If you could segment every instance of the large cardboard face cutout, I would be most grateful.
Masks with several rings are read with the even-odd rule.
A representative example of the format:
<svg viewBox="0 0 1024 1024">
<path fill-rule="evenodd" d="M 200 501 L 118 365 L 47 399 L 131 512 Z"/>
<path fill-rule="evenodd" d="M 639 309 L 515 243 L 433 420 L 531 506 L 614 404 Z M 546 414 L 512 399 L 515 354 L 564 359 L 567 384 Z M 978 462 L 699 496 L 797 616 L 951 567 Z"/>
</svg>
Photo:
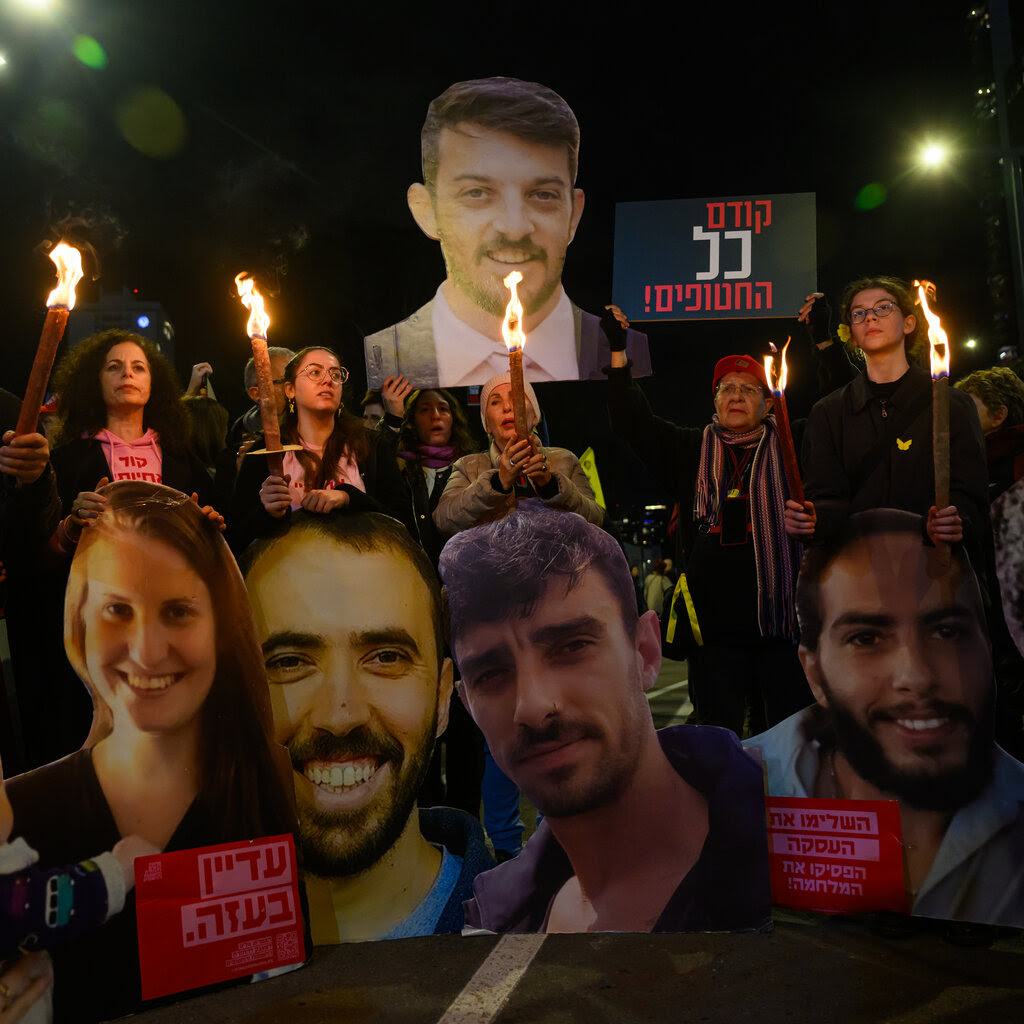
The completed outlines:
<svg viewBox="0 0 1024 1024">
<path fill-rule="evenodd" d="M 747 742 L 763 751 L 771 795 L 822 801 L 899 800 L 909 910 L 916 915 L 1024 926 L 1024 887 L 1004 867 L 1024 856 L 1024 818 L 1015 811 L 1024 795 L 1024 767 L 995 745 L 993 665 L 978 580 L 960 551 L 944 566 L 944 553 L 922 541 L 920 517 L 883 510 L 856 516 L 853 539 L 807 555 L 798 588 L 802 635 L 801 658 L 817 704 Z"/>
<path fill-rule="evenodd" d="M 452 683 L 451 661 L 440 656 L 440 597 L 430 564 L 397 523 L 377 514 L 342 518 L 296 516 L 289 533 L 250 554 L 246 582 L 271 688 L 275 733 L 291 754 L 306 869 L 318 878 L 309 887 L 314 940 L 320 942 L 383 937 L 404 923 L 425 894 L 417 890 L 422 876 L 433 882 L 440 863 L 437 852 L 421 834 L 415 807 L 437 736 L 445 730 Z M 351 898 L 361 886 L 374 890 L 371 900 Z M 432 933 L 439 915 L 419 932 Z"/>
<path fill-rule="evenodd" d="M 199 984 L 172 962 L 173 981 L 140 974 L 135 905 L 133 861 L 135 857 L 289 834 L 297 829 L 282 749 L 273 744 L 269 694 L 241 576 L 216 524 L 182 493 L 157 484 L 123 481 L 101 489 L 105 508 L 79 540 L 65 595 L 65 647 L 69 661 L 92 695 L 95 717 L 85 747 L 57 762 L 10 780 L 6 787 L 12 813 L 11 834 L 40 855 L 37 868 L 72 904 L 52 910 L 25 935 L 32 946 L 54 946 L 56 1016 L 105 1019 L 135 1009 L 144 993 L 166 993 Z M 304 939 L 296 888 L 279 897 L 291 916 L 286 944 L 300 963 Z M 254 939 L 236 915 L 234 929 L 219 915 L 218 933 L 207 940 L 224 939 L 226 957 Z M 239 959 L 239 969 L 204 975 L 206 981 L 219 981 L 279 966 L 272 951 L 264 959 Z M 160 956 L 143 947 L 142 964 L 174 961 L 175 929 L 163 929 Z M 190 857 L 181 869 L 200 898 L 199 863 Z M 236 883 L 227 902 L 241 900 L 246 888 Z M 139 881 L 139 920 L 143 917 L 144 885 Z"/>
<path fill-rule="evenodd" d="M 547 818 L 517 859 L 478 879 L 467 921 L 493 931 L 660 930 L 685 931 L 759 928 L 768 921 L 767 853 L 760 773 L 730 732 L 679 727 L 656 732 L 645 693 L 656 681 L 661 659 L 661 638 L 656 614 L 637 615 L 635 592 L 626 560 L 612 537 L 576 515 L 526 501 L 506 518 L 459 533 L 444 547 L 440 569 L 450 600 L 453 644 L 462 676 L 460 692 L 498 764 Z M 596 843 L 632 851 L 617 880 L 594 878 L 586 851 Z M 729 800 L 729 815 L 717 814 L 720 800 Z"/>
<path fill-rule="evenodd" d="M 609 345 L 596 319 L 571 304 L 561 287 L 561 271 L 584 209 L 584 192 L 575 186 L 580 132 L 573 112 L 561 97 L 542 85 L 502 77 L 457 83 L 430 104 L 422 135 L 424 181 L 410 185 L 407 203 L 422 232 L 440 244 L 447 275 L 433 299 L 405 321 L 365 338 L 368 385 L 376 389 L 388 375 L 403 373 L 418 387 L 474 385 L 507 368 L 507 352 L 501 336 L 501 323 L 510 295 L 502 280 L 516 269 L 524 276 L 518 290 L 525 309 L 525 374 L 530 381 L 600 378 Z M 635 373 L 651 372 L 645 337 L 631 331 L 628 340 Z"/>
</svg>

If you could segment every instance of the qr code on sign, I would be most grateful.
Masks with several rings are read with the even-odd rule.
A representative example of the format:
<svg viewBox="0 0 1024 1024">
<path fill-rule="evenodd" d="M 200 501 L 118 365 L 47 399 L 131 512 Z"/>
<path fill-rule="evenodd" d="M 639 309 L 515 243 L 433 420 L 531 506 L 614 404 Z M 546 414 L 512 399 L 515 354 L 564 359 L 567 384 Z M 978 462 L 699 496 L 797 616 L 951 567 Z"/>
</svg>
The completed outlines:
<svg viewBox="0 0 1024 1024">
<path fill-rule="evenodd" d="M 276 935 L 276 959 L 278 963 L 293 961 L 301 958 L 300 931 L 294 930 Z"/>
</svg>

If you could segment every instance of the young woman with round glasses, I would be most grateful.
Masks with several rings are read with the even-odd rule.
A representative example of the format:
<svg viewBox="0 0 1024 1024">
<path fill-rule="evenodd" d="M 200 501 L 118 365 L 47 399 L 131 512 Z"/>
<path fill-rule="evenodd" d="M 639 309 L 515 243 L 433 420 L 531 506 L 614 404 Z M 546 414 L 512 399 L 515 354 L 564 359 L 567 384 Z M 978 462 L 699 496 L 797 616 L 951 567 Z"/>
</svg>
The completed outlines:
<svg viewBox="0 0 1024 1024">
<path fill-rule="evenodd" d="M 346 412 L 342 402 L 342 387 L 349 375 L 334 352 L 327 347 L 311 347 L 300 350 L 284 369 L 286 407 L 281 417 L 281 444 L 300 446 L 285 453 L 283 476 L 268 475 L 265 456 L 247 455 L 240 471 L 228 523 L 231 546 L 238 553 L 252 540 L 275 529 L 295 508 L 326 515 L 349 508 L 382 511 L 408 524 L 409 517 L 403 484 L 393 457 L 380 445 L 378 435 L 365 429 L 362 419 Z M 254 448 L 265 448 L 262 437 L 258 439 Z"/>
</svg>

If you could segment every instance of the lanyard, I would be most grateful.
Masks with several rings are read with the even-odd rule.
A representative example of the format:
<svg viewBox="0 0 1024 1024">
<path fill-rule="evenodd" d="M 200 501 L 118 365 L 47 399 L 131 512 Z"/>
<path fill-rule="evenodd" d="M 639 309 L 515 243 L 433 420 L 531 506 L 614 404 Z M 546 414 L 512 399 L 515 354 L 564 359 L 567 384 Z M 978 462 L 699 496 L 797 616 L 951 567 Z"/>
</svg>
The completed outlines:
<svg viewBox="0 0 1024 1024">
<path fill-rule="evenodd" d="M 732 468 L 731 472 L 723 465 L 724 472 L 723 477 L 725 496 L 730 498 L 739 497 L 743 491 L 747 489 L 745 485 L 748 469 L 756 446 L 749 446 L 744 449 L 742 458 L 738 458 L 732 445 L 725 444 L 723 446 L 732 463 Z"/>
</svg>

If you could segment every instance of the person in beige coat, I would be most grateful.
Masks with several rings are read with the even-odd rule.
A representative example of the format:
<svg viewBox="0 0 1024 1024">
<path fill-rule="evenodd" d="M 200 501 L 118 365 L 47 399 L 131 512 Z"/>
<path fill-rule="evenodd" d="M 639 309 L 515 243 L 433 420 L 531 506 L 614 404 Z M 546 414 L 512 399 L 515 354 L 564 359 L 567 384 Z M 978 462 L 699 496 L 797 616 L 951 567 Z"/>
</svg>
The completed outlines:
<svg viewBox="0 0 1024 1024">
<path fill-rule="evenodd" d="M 534 428 L 540 419 L 540 409 L 534 389 L 526 382 L 528 439 L 516 440 L 509 373 L 502 373 L 491 378 L 483 385 L 480 398 L 481 420 L 490 440 L 489 450 L 462 457 L 455 463 L 450 478 L 433 515 L 435 524 L 442 533 L 449 536 L 484 522 L 500 519 L 511 512 L 519 499 L 538 498 L 549 507 L 577 513 L 593 524 L 602 526 L 605 512 L 596 502 L 590 483 L 576 456 L 566 449 L 542 446 Z"/>
</svg>

